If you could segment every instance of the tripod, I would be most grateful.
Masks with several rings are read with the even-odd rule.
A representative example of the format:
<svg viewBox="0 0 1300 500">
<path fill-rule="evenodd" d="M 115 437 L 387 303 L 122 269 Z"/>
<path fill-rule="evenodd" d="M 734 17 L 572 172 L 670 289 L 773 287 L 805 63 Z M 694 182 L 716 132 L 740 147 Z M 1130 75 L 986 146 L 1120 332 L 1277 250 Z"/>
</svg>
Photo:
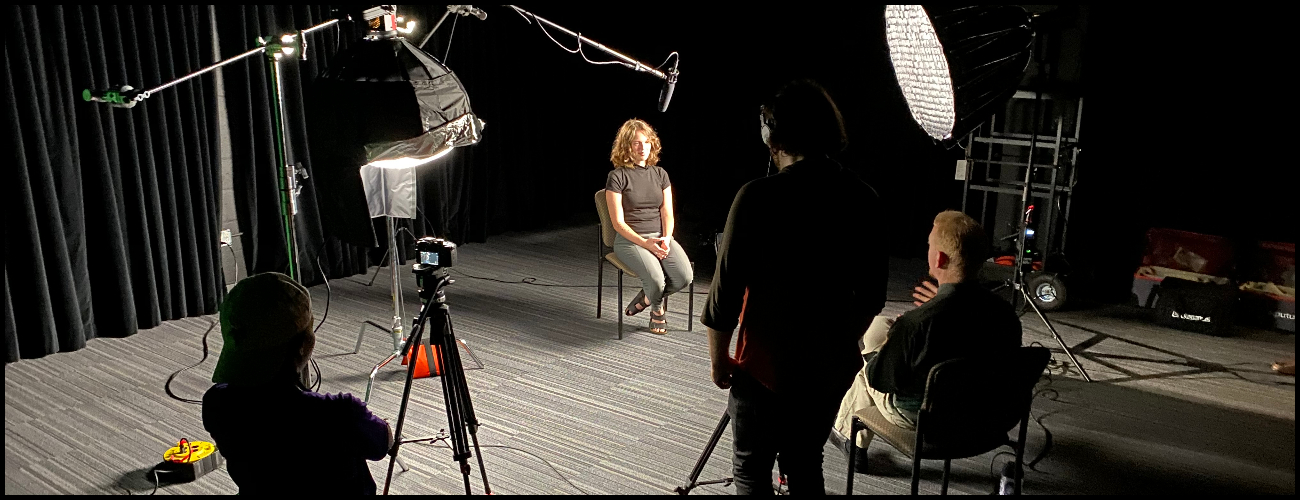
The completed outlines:
<svg viewBox="0 0 1300 500">
<path fill-rule="evenodd" d="M 674 492 L 684 496 L 689 494 L 691 490 L 699 486 L 718 484 L 729 486 L 734 483 L 734 478 L 730 477 L 722 479 L 699 482 L 698 479 L 730 421 L 730 413 L 724 412 L 709 441 L 697 462 L 689 478 L 689 484 L 675 488 Z M 778 484 L 773 488 L 777 494 L 785 494 L 786 479 L 784 474 L 779 472 L 778 464 Z"/>
<path fill-rule="evenodd" d="M 448 272 L 437 267 L 417 263 L 413 266 L 422 303 L 421 311 L 414 324 L 408 345 L 425 349 L 431 374 L 440 374 L 449 428 L 448 435 L 453 453 L 453 460 L 458 461 L 464 481 L 466 495 L 471 493 L 469 456 L 477 455 L 486 494 L 492 495 L 477 437 L 478 422 L 474 413 L 457 345 L 443 288 L 454 283 Z M 383 494 L 388 493 L 399 450 L 403 443 L 402 434 L 412 384 L 416 369 L 416 352 L 412 351 L 394 434 L 394 444 L 389 452 L 390 458 Z M 433 325 L 429 339 L 421 339 L 430 321 Z M 474 452 L 470 452 L 466 439 L 467 430 L 473 442 Z M 427 441 L 427 438 L 408 441 Z"/>
<path fill-rule="evenodd" d="M 675 488 L 675 492 L 681 495 L 687 495 L 693 489 L 699 486 L 714 484 L 722 484 L 724 487 L 729 486 L 734 482 L 734 478 L 729 478 L 699 482 L 698 480 L 708 459 L 712 454 L 718 442 L 722 436 L 730 420 L 729 413 L 724 412 L 722 417 L 712 435 L 709 442 L 695 465 L 693 470 L 689 478 L 689 484 Z"/>
</svg>

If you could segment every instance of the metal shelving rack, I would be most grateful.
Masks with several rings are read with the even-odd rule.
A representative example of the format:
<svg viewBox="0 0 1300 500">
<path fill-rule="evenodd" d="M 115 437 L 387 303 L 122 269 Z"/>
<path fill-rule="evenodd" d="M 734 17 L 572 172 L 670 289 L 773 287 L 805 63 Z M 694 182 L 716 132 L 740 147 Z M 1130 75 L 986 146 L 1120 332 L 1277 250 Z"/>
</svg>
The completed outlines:
<svg viewBox="0 0 1300 500">
<path fill-rule="evenodd" d="M 1042 210 L 1037 210 L 1038 230 L 1036 234 L 1037 248 L 1043 257 L 1043 271 L 1048 271 L 1046 256 L 1064 253 L 1073 189 L 1076 183 L 1084 98 L 1044 92 L 1041 99 L 1053 102 L 1046 110 L 1054 121 L 1054 135 L 1039 133 L 1035 146 L 1042 149 L 1035 154 L 1035 178 L 1031 187 L 1031 200 L 1042 200 Z M 990 200 L 1003 194 L 1012 196 L 1018 202 L 1023 190 L 1031 130 L 1016 131 L 998 130 L 999 117 L 1006 127 L 1006 116 L 1012 112 L 1018 100 L 1034 101 L 1036 93 L 1022 90 L 1016 92 L 1003 113 L 993 115 L 990 120 L 968 136 L 965 147 L 966 158 L 962 207 L 973 215 L 970 205 L 974 194 L 980 196 L 979 221 L 992 231 L 991 238 L 995 241 L 1005 240 L 1006 236 L 997 234 L 1000 221 L 990 221 Z M 1004 175 L 1004 168 L 1015 168 L 1015 175 Z M 1021 119 L 1019 123 L 1032 123 L 1032 119 Z M 1032 112 L 1025 112 L 1022 117 L 1029 118 Z"/>
</svg>

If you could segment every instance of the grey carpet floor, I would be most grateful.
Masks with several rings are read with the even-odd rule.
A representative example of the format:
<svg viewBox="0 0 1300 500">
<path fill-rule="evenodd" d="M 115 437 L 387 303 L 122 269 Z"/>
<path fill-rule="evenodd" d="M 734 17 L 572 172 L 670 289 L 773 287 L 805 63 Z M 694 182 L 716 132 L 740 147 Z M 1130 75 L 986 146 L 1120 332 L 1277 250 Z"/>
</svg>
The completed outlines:
<svg viewBox="0 0 1300 500">
<path fill-rule="evenodd" d="M 484 365 L 463 354 L 488 477 L 497 494 L 668 494 L 684 483 L 725 408 L 727 394 L 710 383 L 706 336 L 697 319 L 689 318 L 684 293 L 670 302 L 670 335 L 650 335 L 642 315 L 626 323 L 625 339 L 617 340 L 614 271 L 606 267 L 603 318 L 595 318 L 596 258 L 591 227 L 495 236 L 486 244 L 462 245 L 447 296 L 455 333 Z M 1027 459 L 1040 458 L 1026 474 L 1027 494 L 1210 493 L 1294 494 L 1295 379 L 1270 373 L 1269 361 L 1294 356 L 1294 335 L 1245 329 L 1224 339 L 1155 327 L 1133 308 L 1105 307 L 1050 314 L 1053 324 L 1096 382 L 1085 383 L 1039 319 L 1025 315 L 1026 341 L 1053 347 L 1055 360 L 1034 404 Z M 216 317 L 175 320 L 125 339 L 95 339 L 85 349 L 5 365 L 5 494 L 148 494 L 154 485 L 144 474 L 177 439 L 209 440 L 200 420 L 200 407 L 170 398 L 162 387 L 168 375 L 201 359 L 203 337 Z M 315 357 L 322 373 L 321 392 L 365 394 L 369 371 L 394 349 L 388 333 L 369 329 L 357 354 L 351 354 L 363 321 L 391 322 L 387 269 L 381 269 L 372 287 L 367 276 L 336 279 L 312 290 L 318 321 L 329 297 L 329 312 L 319 333 Z M 400 455 L 410 470 L 393 474 L 393 494 L 463 494 L 462 476 L 442 444 L 403 445 Z M 905 494 L 911 466 L 882 443 L 871 444 L 870 474 L 856 476 L 854 494 Z M 431 436 L 448 427 L 439 379 L 424 378 L 413 383 L 405 438 Z M 988 494 L 996 487 L 995 473 L 1008 456 L 993 453 L 954 462 L 951 493 Z M 370 400 L 372 412 L 396 420 L 405 373 L 395 362 L 379 371 Z M 178 376 L 170 388 L 181 398 L 200 399 L 222 346 L 219 330 L 211 328 L 208 360 Z M 230 494 L 238 491 L 224 467 L 191 483 L 164 485 L 159 494 Z M 899 260 L 891 269 L 891 298 L 902 298 L 924 271 L 924 262 Z M 824 462 L 828 493 L 844 494 L 846 459 L 828 442 Z M 731 441 L 726 433 L 709 461 L 700 480 L 729 477 Z M 941 462 L 923 467 L 922 493 L 937 493 Z M 414 278 L 403 269 L 408 316 L 419 311 Z M 695 315 L 705 300 L 709 277 L 701 270 L 696 282 Z M 371 462 L 372 473 L 382 489 L 388 462 Z M 731 486 L 698 487 L 695 494 L 731 494 Z M 906 302 L 890 302 L 884 312 L 895 315 L 912 307 Z M 638 281 L 628 279 L 625 300 L 635 293 Z M 483 492 L 476 462 L 473 492 Z M 816 293 L 793 286 L 792 293 Z"/>
</svg>

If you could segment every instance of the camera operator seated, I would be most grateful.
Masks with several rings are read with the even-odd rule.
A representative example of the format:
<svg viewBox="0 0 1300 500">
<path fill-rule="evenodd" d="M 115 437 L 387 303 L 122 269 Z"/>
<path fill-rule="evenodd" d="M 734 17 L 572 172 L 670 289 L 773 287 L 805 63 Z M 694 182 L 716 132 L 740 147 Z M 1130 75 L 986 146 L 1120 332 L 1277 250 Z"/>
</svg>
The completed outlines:
<svg viewBox="0 0 1300 500">
<path fill-rule="evenodd" d="M 349 394 L 319 394 L 304 387 L 303 374 L 315 345 L 310 295 L 306 289 L 281 273 L 264 273 L 244 279 L 231 290 L 221 306 L 220 315 L 224 345 L 212 378 L 215 385 L 203 395 L 202 422 L 226 460 L 231 479 L 239 486 L 241 494 L 375 494 L 376 487 L 366 460 L 381 460 L 391 446 L 392 436 L 388 424 L 368 411 L 365 403 Z"/>
<path fill-rule="evenodd" d="M 874 405 L 886 419 L 903 428 L 914 429 L 930 369 L 938 363 L 956 358 L 976 356 L 1017 348 L 1021 345 L 1022 331 L 1019 319 L 1007 302 L 981 286 L 976 279 L 988 246 L 983 227 L 962 212 L 946 211 L 936 217 L 928 239 L 927 260 L 930 274 L 938 283 L 915 288 L 916 308 L 896 317 L 877 316 L 862 338 L 862 352 L 866 363 L 843 400 L 834 428 L 842 440 L 849 436 L 853 412 Z M 859 434 L 859 452 L 863 454 L 872 436 L 868 431 Z"/>
</svg>

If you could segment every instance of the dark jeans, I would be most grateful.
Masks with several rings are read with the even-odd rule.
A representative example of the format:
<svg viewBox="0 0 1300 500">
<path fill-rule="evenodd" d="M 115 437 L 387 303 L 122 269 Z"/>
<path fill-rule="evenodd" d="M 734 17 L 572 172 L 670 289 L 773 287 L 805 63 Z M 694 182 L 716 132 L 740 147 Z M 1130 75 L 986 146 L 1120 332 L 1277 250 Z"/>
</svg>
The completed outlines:
<svg viewBox="0 0 1300 500">
<path fill-rule="evenodd" d="M 826 443 L 847 384 L 830 384 L 837 387 L 812 388 L 796 397 L 781 397 L 743 372 L 736 372 L 733 378 L 728 407 L 733 435 L 733 473 L 737 494 L 772 495 L 772 471 L 774 463 L 779 462 L 781 472 L 785 474 L 791 494 L 824 495 L 823 448 Z"/>
</svg>

